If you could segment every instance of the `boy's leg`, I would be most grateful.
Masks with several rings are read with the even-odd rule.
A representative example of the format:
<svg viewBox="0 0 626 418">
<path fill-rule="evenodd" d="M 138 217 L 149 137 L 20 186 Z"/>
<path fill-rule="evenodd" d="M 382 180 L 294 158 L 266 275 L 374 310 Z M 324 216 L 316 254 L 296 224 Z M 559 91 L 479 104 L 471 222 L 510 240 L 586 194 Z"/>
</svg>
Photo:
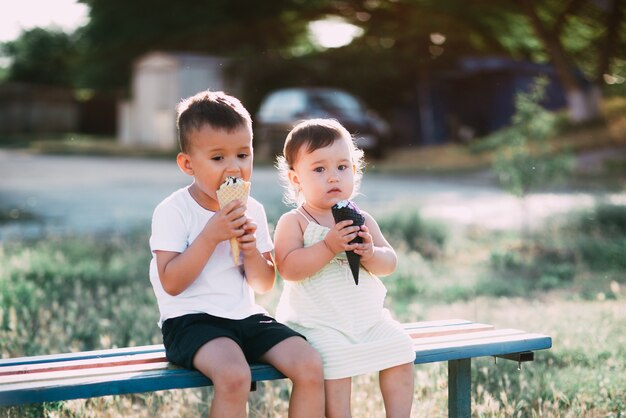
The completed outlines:
<svg viewBox="0 0 626 418">
<path fill-rule="evenodd" d="M 352 378 L 348 377 L 348 378 L 325 380 L 326 407 L 325 409 L 327 418 L 351 418 L 351 392 Z"/>
<path fill-rule="evenodd" d="M 410 417 L 414 390 L 414 370 L 413 363 L 408 363 L 380 371 L 379 376 L 380 386 L 384 402 L 386 414 L 386 418 L 395 418 L 399 417 L 406 418 Z"/>
<path fill-rule="evenodd" d="M 214 385 L 214 397 L 210 409 L 209 417 L 240 417 L 245 418 L 247 414 L 246 409 L 251 382 L 251 373 L 249 365 L 240 347 L 232 339 L 221 337 L 212 340 L 202 346 L 195 355 L 193 361 L 194 367 L 211 379 Z"/>
<path fill-rule="evenodd" d="M 302 337 L 290 337 L 275 345 L 260 357 L 260 361 L 270 364 L 280 371 L 294 383 L 290 401 L 289 417 L 324 417 L 324 387 L 322 362 L 318 353 Z"/>
</svg>

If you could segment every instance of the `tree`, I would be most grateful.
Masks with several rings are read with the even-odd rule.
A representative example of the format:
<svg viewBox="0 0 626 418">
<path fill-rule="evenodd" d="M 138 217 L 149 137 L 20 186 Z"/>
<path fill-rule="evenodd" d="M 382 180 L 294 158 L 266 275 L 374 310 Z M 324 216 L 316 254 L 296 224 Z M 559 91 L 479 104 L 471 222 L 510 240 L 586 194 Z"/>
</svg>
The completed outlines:
<svg viewBox="0 0 626 418">
<path fill-rule="evenodd" d="M 438 73 L 455 68 L 458 58 L 469 55 L 502 55 L 539 62 L 552 62 L 566 91 L 573 120 L 581 120 L 592 114 L 601 91 L 603 75 L 616 71 L 619 56 L 626 56 L 626 43 L 623 18 L 626 2 L 622 0 L 545 0 L 537 3 L 527 0 L 477 0 L 472 2 L 457 0 L 275 0 L 263 2 L 251 0 L 182 0 L 173 2 L 168 0 L 79 0 L 90 7 L 90 21 L 77 34 L 81 62 L 76 81 L 77 86 L 106 90 L 126 89 L 129 85 L 133 62 L 142 55 L 153 50 L 194 52 L 227 56 L 234 59 L 234 69 L 245 85 L 245 102 L 255 104 L 266 91 L 279 85 L 314 83 L 344 87 L 362 96 L 378 110 L 384 112 L 398 105 L 411 106 L 420 111 L 422 129 L 428 130 L 429 98 Z M 337 16 L 361 28 L 364 34 L 345 47 L 329 50 L 315 49 L 307 38 L 307 23 L 329 16 Z"/>
<path fill-rule="evenodd" d="M 521 199 L 523 210 L 523 234 L 526 239 L 529 235 L 528 230 L 528 221 L 529 217 L 526 202 L 527 195 L 532 191 L 564 179 L 572 171 L 572 161 L 569 153 L 563 150 L 556 152 L 547 141 L 556 134 L 556 116 L 542 107 L 541 102 L 545 97 L 545 88 L 548 80 L 544 78 L 537 78 L 528 92 L 519 92 L 515 99 L 516 109 L 511 126 L 495 133 L 484 139 L 480 146 L 485 150 L 494 149 L 493 170 L 501 186 L 508 192 Z"/>
<path fill-rule="evenodd" d="M 519 0 L 520 5 L 527 16 L 538 38 L 547 52 L 565 90 L 571 120 L 579 122 L 598 116 L 604 75 L 608 73 L 613 62 L 617 57 L 626 55 L 626 29 L 624 25 L 624 16 L 626 12 L 626 3 L 622 0 L 609 0 L 604 2 L 577 0 L 568 0 L 559 8 L 553 5 L 540 9 L 533 0 Z M 584 49 L 578 49 L 567 38 L 573 34 L 584 39 L 587 30 L 586 43 L 577 42 Z M 587 80 L 577 77 L 577 72 L 585 75 Z M 585 89 L 585 80 L 592 85 L 589 89 Z"/>
<path fill-rule="evenodd" d="M 306 13 L 316 5 L 316 1 L 304 2 L 296 0 L 275 0 L 267 2 L 248 0 L 175 1 L 165 0 L 79 0 L 90 7 L 90 19 L 81 34 L 84 40 L 81 85 L 110 90 L 128 87 L 133 61 L 141 55 L 154 50 L 192 52 L 250 58 L 253 62 L 260 55 L 277 53 L 289 46 L 305 31 L 308 20 L 313 17 Z"/>
<path fill-rule="evenodd" d="M 364 28 L 365 34 L 361 38 L 376 50 L 376 44 L 392 45 L 392 55 L 415 73 L 420 73 L 449 59 L 471 54 L 507 55 L 514 58 L 551 63 L 566 94 L 570 118 L 574 121 L 583 121 L 597 116 L 604 83 L 604 76 L 618 73 L 617 67 L 626 55 L 626 0 L 542 0 L 482 0 L 469 2 L 456 0 L 398 0 L 391 2 L 345 0 L 332 3 L 337 6 L 333 12 Z M 438 45 L 429 40 L 430 34 L 444 34 L 445 43 Z"/>
<path fill-rule="evenodd" d="M 72 36 L 58 30 L 49 30 L 41 28 L 35 28 L 24 32 L 15 40 L 4 43 L 2 47 L 3 52 L 12 62 L 8 70 L 7 80 L 62 86 L 72 86 L 74 74 L 74 67 L 77 56 L 76 46 Z"/>
</svg>

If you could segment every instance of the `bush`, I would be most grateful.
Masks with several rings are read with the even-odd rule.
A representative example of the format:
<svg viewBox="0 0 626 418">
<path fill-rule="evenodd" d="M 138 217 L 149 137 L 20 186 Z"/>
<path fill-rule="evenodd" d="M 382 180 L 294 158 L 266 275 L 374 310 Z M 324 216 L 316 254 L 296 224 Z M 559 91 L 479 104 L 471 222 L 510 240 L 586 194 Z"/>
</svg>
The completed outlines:
<svg viewBox="0 0 626 418">
<path fill-rule="evenodd" d="M 85 350 L 156 343 L 161 341 L 157 325 L 158 311 L 147 273 L 150 258 L 146 234 L 135 233 L 128 236 L 88 237 L 60 237 L 32 242 L 4 243 L 0 250 L 0 356 L 10 357 L 77 350 Z"/>
<path fill-rule="evenodd" d="M 576 256 L 572 250 L 565 248 L 544 247 L 537 245 L 531 250 L 526 248 L 507 250 L 496 250 L 491 253 L 490 264 L 490 274 L 493 276 L 483 281 L 479 286 L 479 294 L 485 294 L 499 296 L 520 296 L 525 295 L 534 290 L 547 290 L 562 287 L 571 283 L 576 275 Z"/>
<path fill-rule="evenodd" d="M 418 252 L 424 257 L 428 259 L 434 259 L 442 255 L 447 237 L 447 231 L 444 225 L 440 223 L 431 221 L 425 221 L 417 211 L 408 211 L 397 214 L 389 215 L 378 220 L 378 223 L 384 236 L 389 240 L 394 247 L 403 248 Z"/>
<path fill-rule="evenodd" d="M 578 219 L 573 222 L 571 228 L 580 232 L 574 240 L 574 246 L 584 263 L 593 271 L 623 270 L 626 266 L 626 214 L 626 206 L 607 204 L 597 206 L 591 211 L 580 214 Z"/>
<path fill-rule="evenodd" d="M 596 207 L 593 211 L 581 215 L 578 224 L 578 228 L 583 232 L 587 234 L 599 237 L 605 236 L 615 237 L 626 236 L 626 206 L 608 204 L 604 204 Z"/>
<path fill-rule="evenodd" d="M 556 134 L 560 123 L 555 114 L 546 110 L 541 104 L 545 96 L 545 88 L 548 82 L 546 78 L 537 78 L 528 92 L 519 92 L 515 98 L 515 113 L 512 118 L 511 126 L 494 133 L 473 145 L 472 149 L 476 152 L 494 151 L 493 170 L 499 182 L 506 191 L 518 197 L 524 197 L 532 190 L 563 179 L 572 169 L 571 159 L 568 153 L 555 154 L 547 141 Z"/>
</svg>

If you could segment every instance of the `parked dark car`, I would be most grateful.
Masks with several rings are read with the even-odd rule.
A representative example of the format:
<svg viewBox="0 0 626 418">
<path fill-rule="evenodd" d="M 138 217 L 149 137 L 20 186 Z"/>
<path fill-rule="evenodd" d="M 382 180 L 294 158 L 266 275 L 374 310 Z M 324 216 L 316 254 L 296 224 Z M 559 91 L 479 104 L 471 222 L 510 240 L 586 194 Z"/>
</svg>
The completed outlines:
<svg viewBox="0 0 626 418">
<path fill-rule="evenodd" d="M 344 91 L 331 88 L 313 87 L 311 88 L 289 88 L 277 90 L 270 93 L 263 99 L 256 117 L 255 150 L 262 158 L 271 158 L 281 153 L 286 136 L 293 126 L 301 120 L 312 118 L 333 118 L 339 121 L 354 137 L 358 146 L 365 151 L 366 155 L 376 158 L 381 157 L 391 137 L 389 124 L 366 107 L 360 99 Z"/>
</svg>

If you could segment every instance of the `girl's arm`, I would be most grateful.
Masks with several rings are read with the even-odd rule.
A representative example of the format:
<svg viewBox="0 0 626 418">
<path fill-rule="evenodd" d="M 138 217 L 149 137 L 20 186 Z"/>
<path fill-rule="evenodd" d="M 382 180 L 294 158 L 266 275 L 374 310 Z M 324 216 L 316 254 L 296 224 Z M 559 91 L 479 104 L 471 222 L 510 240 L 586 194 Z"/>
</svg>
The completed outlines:
<svg viewBox="0 0 626 418">
<path fill-rule="evenodd" d="M 291 281 L 298 281 L 310 276 L 323 268 L 335 255 L 321 242 L 304 249 L 303 232 L 296 212 L 289 212 L 281 216 L 276 226 L 274 238 L 275 248 L 275 258 L 277 270 L 283 279 Z"/>
<path fill-rule="evenodd" d="M 348 244 L 356 235 L 358 227 L 349 226 L 353 221 L 343 221 L 337 224 L 331 229 L 323 240 L 311 246 L 304 248 L 303 235 L 303 228 L 300 223 L 299 215 L 293 211 L 287 213 L 281 217 L 276 227 L 274 240 L 275 244 L 275 253 L 277 269 L 283 279 L 293 281 L 299 281 L 316 273 L 332 260 L 338 252 L 355 249 L 355 244 Z"/>
<path fill-rule="evenodd" d="M 363 243 L 357 245 L 354 251 L 357 254 L 361 255 L 361 264 L 371 273 L 378 276 L 385 276 L 391 274 L 395 270 L 397 263 L 397 257 L 394 250 L 384 237 L 375 219 L 367 213 L 363 212 L 365 219 L 365 223 L 358 234 L 363 238 Z"/>
</svg>

